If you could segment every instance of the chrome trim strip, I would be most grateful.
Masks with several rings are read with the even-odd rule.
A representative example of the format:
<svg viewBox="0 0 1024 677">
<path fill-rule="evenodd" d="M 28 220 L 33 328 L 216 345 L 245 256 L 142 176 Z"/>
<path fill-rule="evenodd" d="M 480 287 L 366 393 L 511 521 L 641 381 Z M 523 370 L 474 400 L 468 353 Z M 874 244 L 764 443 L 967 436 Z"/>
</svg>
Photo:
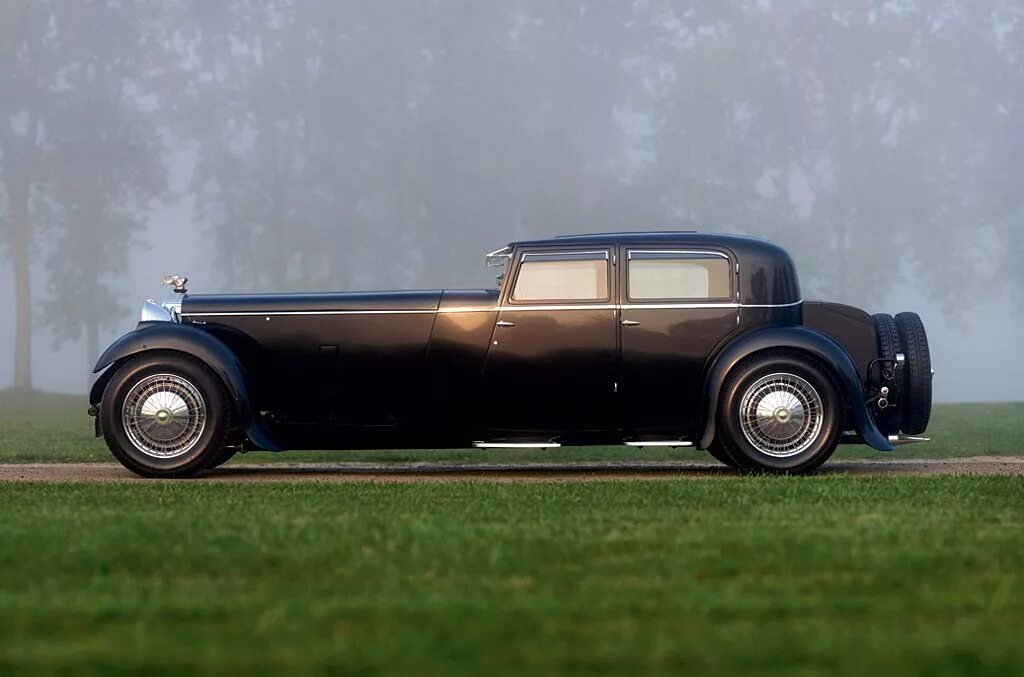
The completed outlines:
<svg viewBox="0 0 1024 677">
<path fill-rule="evenodd" d="M 436 311 L 438 313 L 460 313 L 483 312 L 498 312 L 502 308 L 495 306 L 490 307 L 461 307 L 443 308 Z"/>
<path fill-rule="evenodd" d="M 696 303 L 660 304 L 565 304 L 539 305 L 513 305 L 482 307 L 461 307 L 415 310 L 336 310 L 314 311 L 237 311 L 215 312 L 197 312 L 181 313 L 185 317 L 277 316 L 328 315 L 385 315 L 488 312 L 511 311 L 601 310 L 680 309 L 782 308 L 793 307 L 802 304 L 801 300 L 796 302 L 785 304 Z"/>
<path fill-rule="evenodd" d="M 725 303 L 678 303 L 660 304 L 656 303 L 648 304 L 639 304 L 635 303 L 623 304 L 619 307 L 624 310 L 651 309 L 657 309 L 661 310 L 668 309 L 698 309 L 702 308 L 715 309 L 719 309 L 740 308 L 742 304 L 731 302 Z"/>
<path fill-rule="evenodd" d="M 632 447 L 692 447 L 694 443 L 690 441 L 670 440 L 653 440 L 651 441 L 626 441 L 624 445 Z"/>
<path fill-rule="evenodd" d="M 500 311 L 512 311 L 517 310 L 530 311 L 569 310 L 614 310 L 618 307 L 614 304 L 606 304 L 562 304 L 540 305 L 508 305 L 495 307 L 494 309 Z"/>
<path fill-rule="evenodd" d="M 541 449 L 546 448 L 557 448 L 561 446 L 559 443 L 553 442 L 529 443 L 510 443 L 498 442 L 490 443 L 488 442 L 476 441 L 473 446 L 480 449 L 497 448 L 524 449 L 533 448 Z"/>
<path fill-rule="evenodd" d="M 182 317 L 224 317 L 247 316 L 292 316 L 315 315 L 381 315 L 404 314 L 434 314 L 439 312 L 436 308 L 427 310 L 355 310 L 351 311 L 343 310 L 321 311 L 247 311 L 182 313 Z"/>
<path fill-rule="evenodd" d="M 785 308 L 797 306 L 803 304 L 804 300 L 802 299 L 795 302 L 784 304 L 740 304 L 740 307 L 745 308 Z"/>
</svg>

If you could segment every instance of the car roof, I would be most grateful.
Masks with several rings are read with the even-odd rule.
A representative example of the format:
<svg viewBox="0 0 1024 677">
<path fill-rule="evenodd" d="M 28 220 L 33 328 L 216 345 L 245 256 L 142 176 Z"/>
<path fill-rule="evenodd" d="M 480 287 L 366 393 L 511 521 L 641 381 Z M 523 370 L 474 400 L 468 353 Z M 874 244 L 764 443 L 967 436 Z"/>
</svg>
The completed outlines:
<svg viewBox="0 0 1024 677">
<path fill-rule="evenodd" d="M 554 246 L 578 244 L 596 245 L 633 244 L 660 244 L 698 246 L 718 246 L 741 249 L 755 248 L 760 249 L 764 247 L 775 248 L 773 244 L 762 239 L 740 235 L 708 233 L 686 230 L 672 231 L 637 231 L 564 235 L 551 238 L 527 240 L 512 242 L 509 246 Z"/>
</svg>

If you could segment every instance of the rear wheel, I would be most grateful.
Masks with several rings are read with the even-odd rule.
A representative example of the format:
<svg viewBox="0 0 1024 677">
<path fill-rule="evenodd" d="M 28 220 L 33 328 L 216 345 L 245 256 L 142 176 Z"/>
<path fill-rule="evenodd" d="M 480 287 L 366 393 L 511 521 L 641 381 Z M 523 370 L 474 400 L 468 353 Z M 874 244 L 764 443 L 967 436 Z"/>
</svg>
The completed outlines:
<svg viewBox="0 0 1024 677">
<path fill-rule="evenodd" d="M 226 463 L 234 457 L 238 451 L 236 447 L 229 447 L 225 446 L 214 456 L 209 461 L 205 466 L 205 469 L 211 470 L 219 467 Z"/>
<path fill-rule="evenodd" d="M 906 355 L 906 364 L 904 370 L 904 408 L 902 420 L 902 431 L 908 434 L 915 435 L 925 432 L 930 419 L 932 399 L 932 375 L 929 344 L 922 320 L 917 313 L 904 312 L 894 316 Z"/>
<path fill-rule="evenodd" d="M 230 421 L 229 399 L 220 380 L 202 362 L 178 353 L 156 352 L 131 358 L 119 367 L 106 386 L 100 409 L 104 438 L 113 455 L 129 470 L 146 477 L 181 477 L 193 475 L 207 467 L 222 452 Z"/>
<path fill-rule="evenodd" d="M 735 368 L 723 385 L 717 420 L 718 437 L 725 451 L 743 470 L 797 474 L 814 470 L 826 461 L 836 449 L 842 430 L 844 404 L 837 387 L 829 374 L 812 359 L 787 351 L 775 351 L 755 356 Z"/>
</svg>

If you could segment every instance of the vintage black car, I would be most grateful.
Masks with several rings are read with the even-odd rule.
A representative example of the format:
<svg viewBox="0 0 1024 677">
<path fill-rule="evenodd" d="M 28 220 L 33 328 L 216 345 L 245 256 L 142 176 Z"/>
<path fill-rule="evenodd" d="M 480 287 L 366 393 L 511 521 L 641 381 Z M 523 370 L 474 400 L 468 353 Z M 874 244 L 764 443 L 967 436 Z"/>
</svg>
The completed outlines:
<svg viewBox="0 0 1024 677">
<path fill-rule="evenodd" d="M 580 235 L 516 242 L 487 256 L 488 264 L 503 267 L 498 289 L 247 295 L 199 295 L 186 292 L 184 277 L 167 278 L 176 291 L 167 303 L 146 302 L 138 328 L 116 341 L 98 360 L 90 410 L 113 455 L 134 473 L 153 477 L 187 476 L 220 465 L 238 451 L 296 449 L 554 447 L 563 445 L 694 446 L 739 470 L 798 473 L 813 470 L 826 461 L 840 443 L 862 443 L 885 452 L 925 431 L 930 414 L 932 373 L 926 333 L 918 314 L 876 315 L 842 304 L 802 300 L 793 260 L 776 244 L 748 237 L 672 231 Z"/>
</svg>

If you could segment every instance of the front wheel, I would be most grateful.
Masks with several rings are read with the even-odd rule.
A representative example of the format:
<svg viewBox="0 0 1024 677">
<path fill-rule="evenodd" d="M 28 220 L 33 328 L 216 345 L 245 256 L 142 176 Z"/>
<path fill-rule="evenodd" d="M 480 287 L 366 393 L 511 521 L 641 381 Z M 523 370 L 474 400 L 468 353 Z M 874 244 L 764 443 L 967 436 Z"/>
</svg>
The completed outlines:
<svg viewBox="0 0 1024 677">
<path fill-rule="evenodd" d="M 167 352 L 154 352 L 130 358 L 118 368 L 105 388 L 100 409 L 101 425 L 105 440 L 112 453 L 127 469 L 146 477 L 182 477 L 195 475 L 221 456 L 230 422 L 229 398 L 220 379 L 203 363 L 182 354 Z"/>
<path fill-rule="evenodd" d="M 758 355 L 742 363 L 732 371 L 723 386 L 718 410 L 717 429 L 723 447 L 742 469 L 758 472 L 799 474 L 812 471 L 824 463 L 836 449 L 842 432 L 844 415 L 844 404 L 832 376 L 814 361 L 797 353 L 780 351 Z"/>
<path fill-rule="evenodd" d="M 735 459 L 730 456 L 728 452 L 723 446 L 719 438 L 716 438 L 708 448 L 708 453 L 716 460 L 734 470 L 742 469 Z"/>
</svg>

